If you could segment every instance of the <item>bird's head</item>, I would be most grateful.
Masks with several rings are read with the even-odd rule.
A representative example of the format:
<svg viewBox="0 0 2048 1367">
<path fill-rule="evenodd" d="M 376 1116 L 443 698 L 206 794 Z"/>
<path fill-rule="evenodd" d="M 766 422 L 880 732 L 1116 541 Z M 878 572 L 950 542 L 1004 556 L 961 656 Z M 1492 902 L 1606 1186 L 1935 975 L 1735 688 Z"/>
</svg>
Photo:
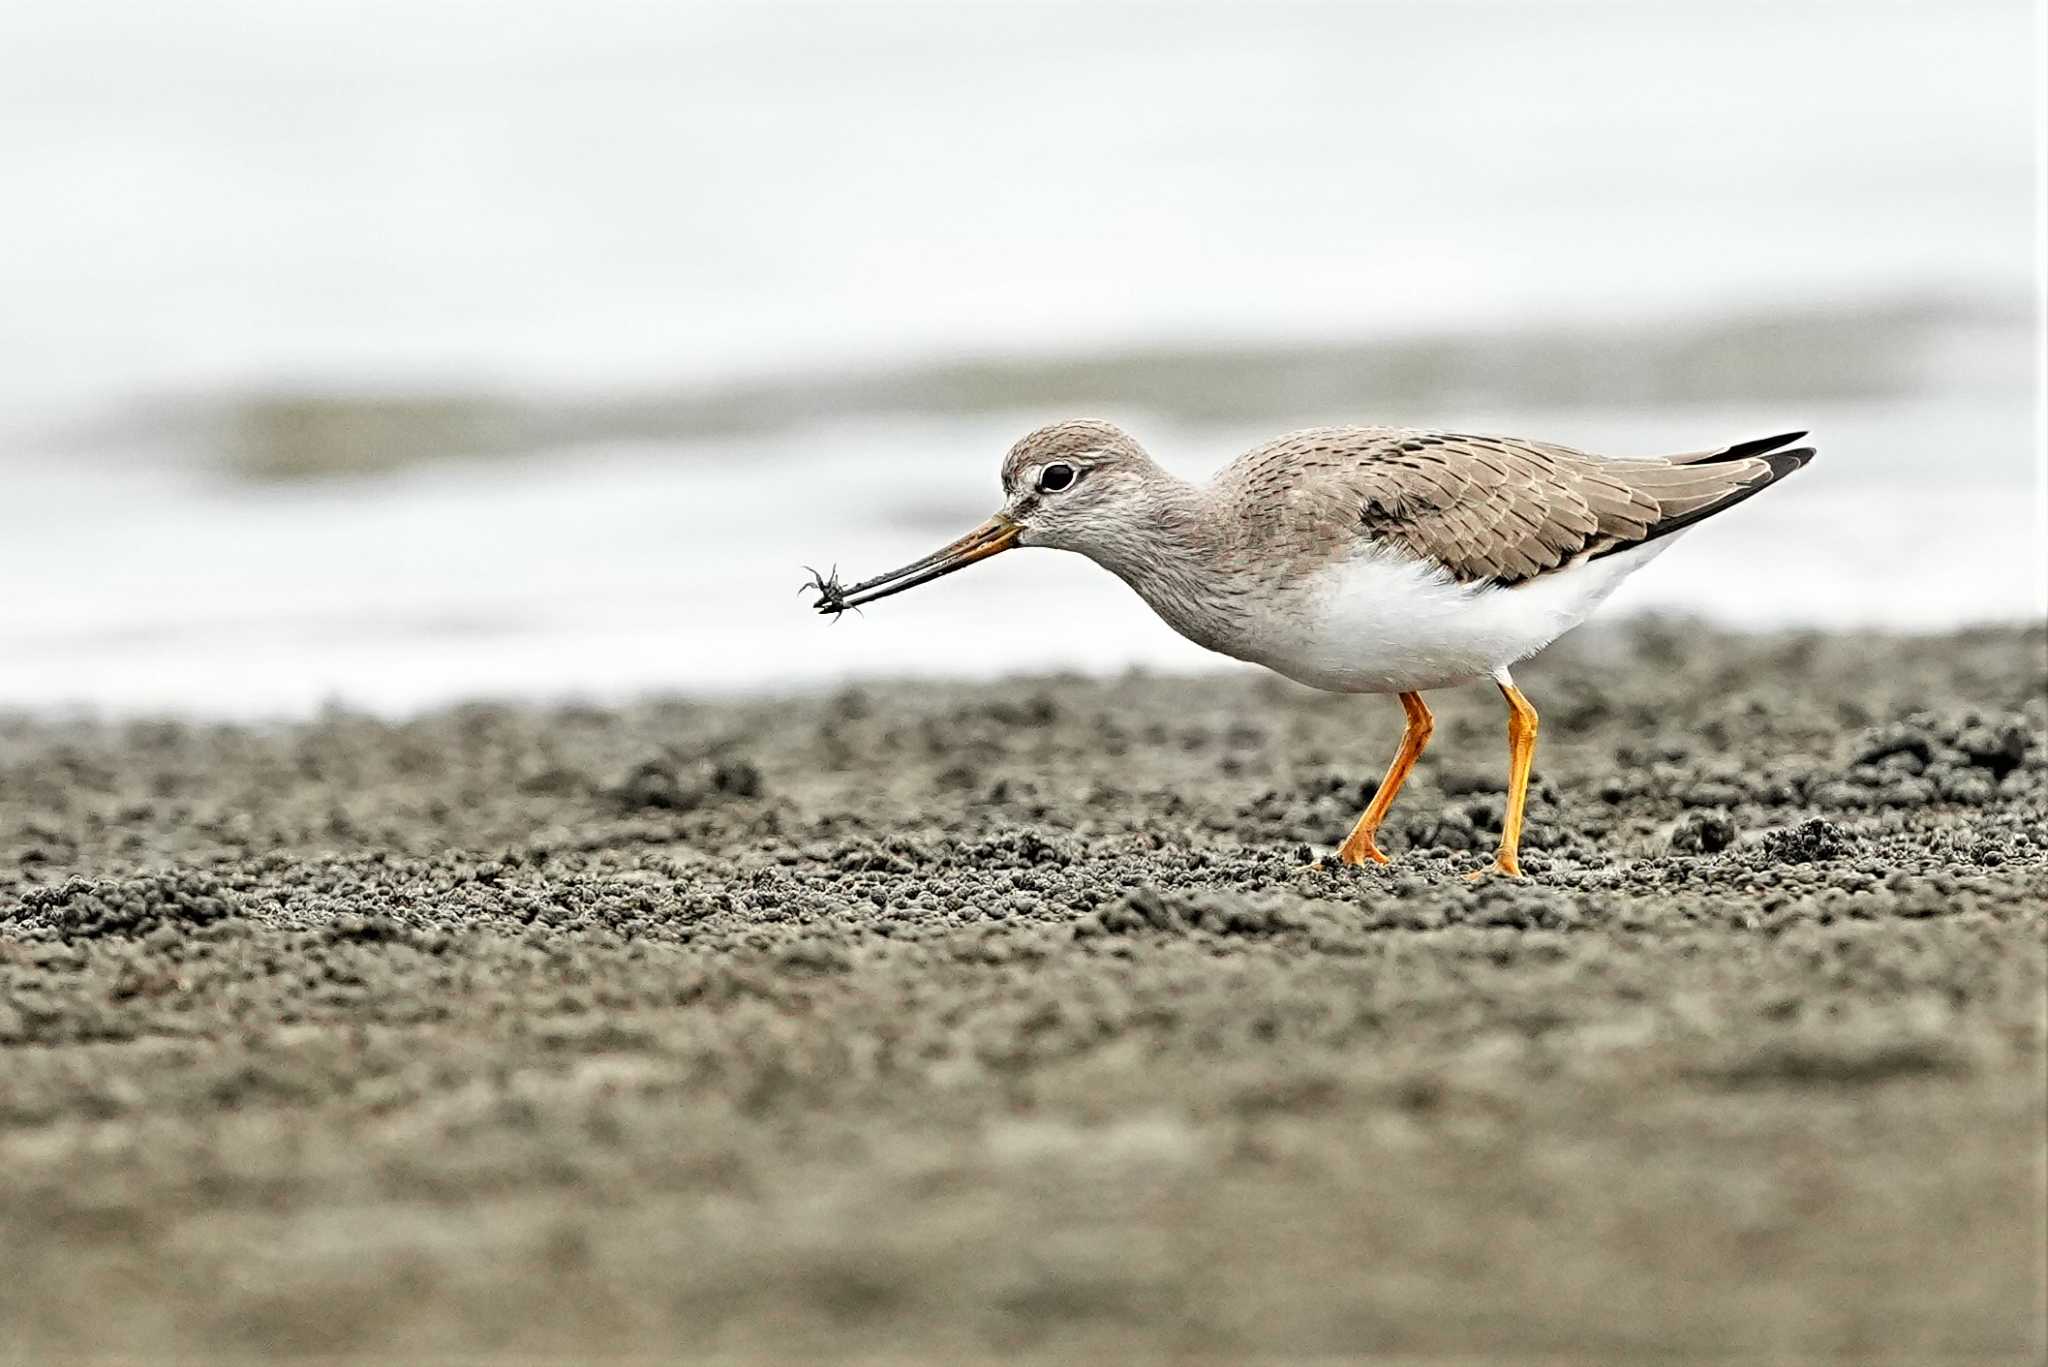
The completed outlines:
<svg viewBox="0 0 2048 1367">
<path fill-rule="evenodd" d="M 848 587 L 820 580 L 816 610 L 830 615 L 914 587 L 1015 546 L 1044 546 L 1081 552 L 1108 564 L 1126 544 L 1143 537 L 1149 525 L 1147 511 L 1163 474 L 1135 440 L 1108 422 L 1069 421 L 1037 429 L 1015 443 L 1002 464 L 1003 509 L 975 530 L 926 557 L 891 572 Z"/>
<path fill-rule="evenodd" d="M 1005 504 L 1001 516 L 1018 525 L 1018 544 L 1045 546 L 1093 554 L 1125 537 L 1142 520 L 1144 508 L 1160 471 L 1134 439 L 1108 422 L 1073 421 L 1040 428 L 1014 444 L 1001 466 Z"/>
</svg>

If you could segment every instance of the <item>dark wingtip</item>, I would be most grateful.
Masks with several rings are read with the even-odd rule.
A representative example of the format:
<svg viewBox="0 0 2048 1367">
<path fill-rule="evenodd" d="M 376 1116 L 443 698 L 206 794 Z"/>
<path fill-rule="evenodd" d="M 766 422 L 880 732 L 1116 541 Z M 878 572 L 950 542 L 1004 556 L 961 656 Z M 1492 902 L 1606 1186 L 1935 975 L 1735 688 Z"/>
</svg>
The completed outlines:
<svg viewBox="0 0 2048 1367">
<path fill-rule="evenodd" d="M 1641 536 L 1633 540 L 1616 542 L 1591 554 L 1589 558 L 1594 559 L 1668 536 L 1739 504 L 1808 464 L 1817 455 L 1817 448 L 1809 446 L 1755 453 L 1750 457 L 1764 463 L 1769 476 L 1751 478 L 1735 486 L 1732 492 L 1718 501 L 1654 524 Z M 1791 440 L 1802 433 L 1769 440 L 1766 445 Z M 1715 463 L 1730 456 L 1717 457 Z M 1753 449 L 1759 443 L 1748 443 Z"/>
<path fill-rule="evenodd" d="M 1758 456 L 1771 470 L 1770 482 L 1774 482 L 1802 468 L 1813 460 L 1817 453 L 1817 448 L 1809 446 L 1768 452 Z"/>
<path fill-rule="evenodd" d="M 1735 444 L 1716 454 L 1705 463 L 1717 463 L 1764 456 L 1807 436 L 1808 432 L 1802 430 Z M 1806 453 L 1809 459 L 1813 453 L 1810 447 Z"/>
</svg>

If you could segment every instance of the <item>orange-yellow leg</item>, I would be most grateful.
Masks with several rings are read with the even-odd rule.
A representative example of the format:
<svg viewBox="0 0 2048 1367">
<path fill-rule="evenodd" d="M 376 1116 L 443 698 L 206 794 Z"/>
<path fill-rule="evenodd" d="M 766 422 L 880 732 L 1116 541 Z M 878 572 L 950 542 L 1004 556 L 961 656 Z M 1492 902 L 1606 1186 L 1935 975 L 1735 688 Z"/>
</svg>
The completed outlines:
<svg viewBox="0 0 2048 1367">
<path fill-rule="evenodd" d="M 1493 867 L 1471 876 L 1477 878 L 1490 872 L 1520 877 L 1518 852 L 1524 821 L 1528 783 L 1538 729 L 1538 714 L 1512 682 L 1502 677 L 1498 685 L 1509 707 L 1508 732 L 1510 764 L 1508 794 L 1501 840 Z"/>
<path fill-rule="evenodd" d="M 1399 695 L 1407 720 L 1399 749 L 1376 793 L 1338 851 L 1340 861 L 1348 865 L 1359 865 L 1368 861 L 1384 864 L 1390 861 L 1376 846 L 1375 835 L 1433 732 L 1433 717 L 1418 692 L 1404 692 Z"/>
</svg>

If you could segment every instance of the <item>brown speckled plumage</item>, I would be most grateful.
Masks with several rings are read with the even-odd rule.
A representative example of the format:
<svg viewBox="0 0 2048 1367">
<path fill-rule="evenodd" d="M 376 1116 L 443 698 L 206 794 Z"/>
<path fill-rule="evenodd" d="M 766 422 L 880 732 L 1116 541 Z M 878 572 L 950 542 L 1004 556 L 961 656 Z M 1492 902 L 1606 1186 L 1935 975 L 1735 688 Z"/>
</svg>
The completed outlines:
<svg viewBox="0 0 2048 1367">
<path fill-rule="evenodd" d="M 1330 533 L 1348 523 L 1359 537 L 1440 566 L 1460 582 L 1522 583 L 1567 564 L 1663 535 L 1746 497 L 1811 458 L 1811 449 L 1776 450 L 1803 433 L 1673 458 L 1608 459 L 1556 445 L 1508 438 L 1386 427 L 1314 428 L 1277 438 L 1238 458 L 1212 481 L 1214 496 L 1231 506 L 1243 547 L 1298 548 L 1310 555 L 1344 554 L 1356 546 Z"/>
</svg>

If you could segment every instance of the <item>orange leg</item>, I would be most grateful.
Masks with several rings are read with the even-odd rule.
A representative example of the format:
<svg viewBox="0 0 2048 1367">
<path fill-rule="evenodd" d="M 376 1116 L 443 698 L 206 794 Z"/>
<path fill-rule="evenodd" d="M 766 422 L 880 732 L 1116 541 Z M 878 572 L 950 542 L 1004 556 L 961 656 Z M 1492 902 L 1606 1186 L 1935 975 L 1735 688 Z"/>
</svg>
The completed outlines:
<svg viewBox="0 0 2048 1367">
<path fill-rule="evenodd" d="M 1509 707 L 1508 733 L 1510 761 L 1508 795 L 1501 840 L 1493 867 L 1471 876 L 1481 877 L 1490 872 L 1520 877 L 1518 851 L 1524 823 L 1528 783 L 1538 729 L 1538 714 L 1514 684 L 1503 676 L 1498 685 Z"/>
<path fill-rule="evenodd" d="M 1348 865 L 1359 865 L 1368 861 L 1384 864 L 1390 861 L 1377 847 L 1374 837 L 1433 732 L 1433 717 L 1418 692 L 1404 692 L 1399 695 L 1407 720 L 1399 749 L 1376 793 L 1338 851 L 1339 860 Z"/>
</svg>

